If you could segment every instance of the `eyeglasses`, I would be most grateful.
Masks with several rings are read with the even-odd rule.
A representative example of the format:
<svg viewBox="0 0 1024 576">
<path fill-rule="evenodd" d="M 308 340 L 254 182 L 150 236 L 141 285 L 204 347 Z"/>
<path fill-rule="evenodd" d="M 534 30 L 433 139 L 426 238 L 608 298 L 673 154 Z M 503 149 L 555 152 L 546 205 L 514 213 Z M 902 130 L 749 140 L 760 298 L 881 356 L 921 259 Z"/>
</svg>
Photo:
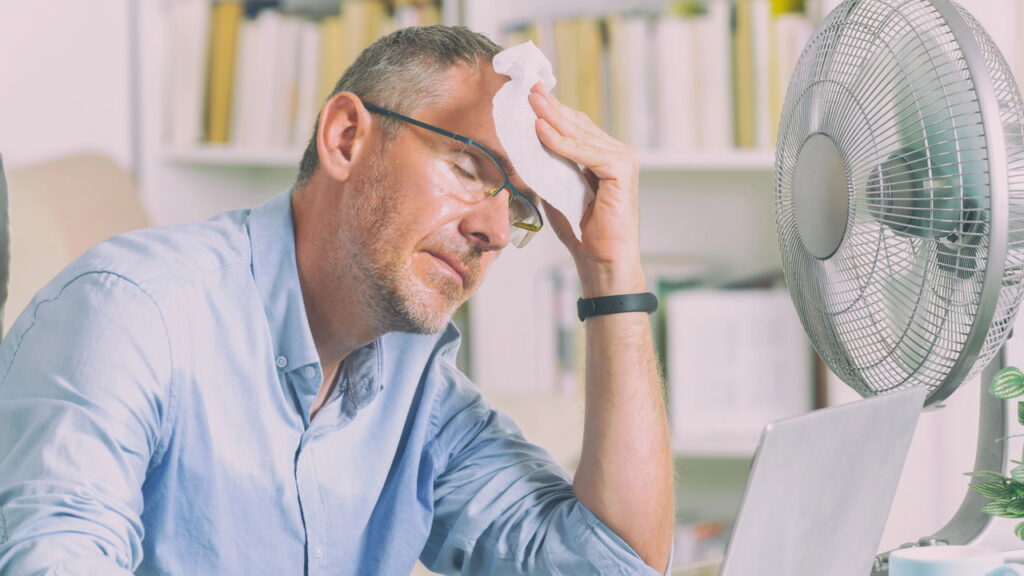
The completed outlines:
<svg viewBox="0 0 1024 576">
<path fill-rule="evenodd" d="M 364 106 L 371 112 L 396 119 L 450 138 L 462 144 L 461 148 L 452 151 L 449 156 L 449 169 L 445 176 L 457 183 L 468 201 L 475 202 L 496 196 L 503 190 L 508 189 L 509 196 L 510 243 L 521 249 L 543 226 L 543 220 L 539 210 L 533 201 L 512 184 L 508 173 L 495 155 L 482 145 L 471 139 L 383 108 L 364 102 Z"/>
</svg>

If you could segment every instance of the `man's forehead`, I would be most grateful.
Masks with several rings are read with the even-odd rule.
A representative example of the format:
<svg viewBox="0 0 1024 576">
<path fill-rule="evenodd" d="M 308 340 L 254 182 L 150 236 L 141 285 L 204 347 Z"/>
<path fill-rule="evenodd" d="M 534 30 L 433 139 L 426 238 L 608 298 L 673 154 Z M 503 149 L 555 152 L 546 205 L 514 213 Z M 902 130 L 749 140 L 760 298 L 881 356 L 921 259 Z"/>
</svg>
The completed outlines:
<svg viewBox="0 0 1024 576">
<path fill-rule="evenodd" d="M 475 67 L 466 62 L 460 61 L 445 73 L 441 82 L 445 96 L 433 105 L 428 103 L 424 108 L 440 127 L 475 140 L 493 153 L 518 189 L 532 193 L 516 172 L 497 136 L 493 115 L 493 98 L 497 91 L 509 80 L 508 76 L 496 73 L 489 61 L 480 61 Z"/>
<path fill-rule="evenodd" d="M 460 61 L 437 79 L 442 96 L 433 102 L 427 102 L 423 107 L 423 115 L 428 115 L 442 127 L 474 139 L 494 150 L 500 147 L 496 134 L 492 112 L 494 94 L 509 78 L 495 73 L 489 62 L 480 62 L 475 67 L 466 62 Z"/>
</svg>

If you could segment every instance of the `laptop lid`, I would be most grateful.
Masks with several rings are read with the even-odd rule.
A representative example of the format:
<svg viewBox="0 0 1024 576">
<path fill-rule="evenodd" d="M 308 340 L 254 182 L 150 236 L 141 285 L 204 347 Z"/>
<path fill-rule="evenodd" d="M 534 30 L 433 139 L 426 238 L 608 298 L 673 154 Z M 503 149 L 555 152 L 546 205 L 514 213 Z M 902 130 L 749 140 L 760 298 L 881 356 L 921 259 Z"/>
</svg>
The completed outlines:
<svg viewBox="0 0 1024 576">
<path fill-rule="evenodd" d="M 763 431 L 722 566 L 721 576 L 752 576 L 769 573 L 775 576 L 864 576 L 870 573 L 927 391 L 920 387 L 821 410 L 768 425 Z"/>
</svg>

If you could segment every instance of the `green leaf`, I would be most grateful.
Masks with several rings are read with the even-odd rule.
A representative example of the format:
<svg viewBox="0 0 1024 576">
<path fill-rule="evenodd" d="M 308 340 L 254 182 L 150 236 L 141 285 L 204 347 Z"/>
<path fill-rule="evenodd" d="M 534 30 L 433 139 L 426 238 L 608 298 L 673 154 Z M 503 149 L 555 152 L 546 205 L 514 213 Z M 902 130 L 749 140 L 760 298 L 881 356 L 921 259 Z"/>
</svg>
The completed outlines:
<svg viewBox="0 0 1024 576">
<path fill-rule="evenodd" d="M 998 398 L 1005 399 L 1009 399 L 1024 395 L 1024 373 L 1019 368 L 1013 367 L 1006 367 L 999 371 L 990 384 L 989 390 L 992 395 Z"/>
<path fill-rule="evenodd" d="M 983 496 L 993 499 L 1004 499 L 1016 497 L 1018 495 L 1014 488 L 1014 486 L 1003 482 L 986 482 L 984 483 L 971 483 L 970 487 Z"/>
<path fill-rule="evenodd" d="M 1002 500 L 997 500 L 988 503 L 982 508 L 982 512 L 990 515 L 999 516 L 1004 516 L 1007 512 L 1008 501 Z"/>
<path fill-rule="evenodd" d="M 1020 539 L 1024 540 L 1024 522 L 1020 522 L 1022 523 L 1017 524 L 1014 530 L 1014 532 L 1017 536 Z"/>
<path fill-rule="evenodd" d="M 1019 518 L 1024 516 L 1024 500 L 1011 500 L 1006 508 L 1008 514 Z"/>
<path fill-rule="evenodd" d="M 1024 498 L 1024 484 L 1023 484 L 1013 482 L 1007 485 L 1011 487 L 1015 497 L 1020 498 Z"/>
<path fill-rule="evenodd" d="M 976 478 L 997 480 L 1005 482 L 1009 482 L 1009 479 L 1001 474 L 991 471 L 974 471 L 965 473 L 965 475 Z"/>
<path fill-rule="evenodd" d="M 1015 467 L 1011 471 L 1011 477 L 1014 482 L 1020 483 L 1024 483 L 1024 465 Z"/>
<path fill-rule="evenodd" d="M 1024 427 L 1024 402 L 1018 402 L 1018 422 Z"/>
<path fill-rule="evenodd" d="M 1009 518 L 1024 518 L 1024 501 L 1010 500 L 996 500 L 991 502 L 982 508 L 982 512 L 991 515 Z"/>
</svg>

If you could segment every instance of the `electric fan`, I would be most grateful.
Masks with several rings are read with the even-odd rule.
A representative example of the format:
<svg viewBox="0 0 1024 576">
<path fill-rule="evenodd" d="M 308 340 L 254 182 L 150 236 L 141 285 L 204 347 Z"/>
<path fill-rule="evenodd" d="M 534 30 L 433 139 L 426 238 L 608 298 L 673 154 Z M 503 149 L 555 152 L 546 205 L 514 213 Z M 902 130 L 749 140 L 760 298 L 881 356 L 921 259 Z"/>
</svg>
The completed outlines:
<svg viewBox="0 0 1024 576">
<path fill-rule="evenodd" d="M 1024 106 L 1007 63 L 989 36 L 969 13 L 950 0 L 846 0 L 829 14 L 801 55 L 786 95 L 776 151 L 775 206 L 781 257 L 787 284 L 804 327 L 819 356 L 848 385 L 867 398 L 923 384 L 929 391 L 926 406 L 934 406 L 986 367 L 985 382 L 1003 365 L 1002 346 L 1013 324 L 1024 286 Z M 957 544 L 980 543 L 1005 550 L 1024 547 L 1013 535 L 1013 523 L 980 512 L 987 500 L 970 492 L 951 522 L 928 540 Z M 988 395 L 983 385 L 976 468 L 1007 472 L 1012 466 L 1003 438 L 1017 429 L 1016 412 Z"/>
</svg>

